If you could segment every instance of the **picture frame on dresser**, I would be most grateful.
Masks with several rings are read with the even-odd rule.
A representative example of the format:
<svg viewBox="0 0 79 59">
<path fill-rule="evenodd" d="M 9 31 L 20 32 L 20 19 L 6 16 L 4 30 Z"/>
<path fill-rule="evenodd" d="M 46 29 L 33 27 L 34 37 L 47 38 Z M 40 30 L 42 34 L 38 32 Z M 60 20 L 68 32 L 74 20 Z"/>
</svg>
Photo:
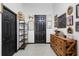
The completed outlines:
<svg viewBox="0 0 79 59">
<path fill-rule="evenodd" d="M 76 18 L 79 18 L 79 4 L 77 4 L 76 7 Z"/>
<path fill-rule="evenodd" d="M 75 30 L 76 28 L 76 32 L 79 32 L 79 22 L 77 22 L 75 23 L 76 27 Z"/>
</svg>

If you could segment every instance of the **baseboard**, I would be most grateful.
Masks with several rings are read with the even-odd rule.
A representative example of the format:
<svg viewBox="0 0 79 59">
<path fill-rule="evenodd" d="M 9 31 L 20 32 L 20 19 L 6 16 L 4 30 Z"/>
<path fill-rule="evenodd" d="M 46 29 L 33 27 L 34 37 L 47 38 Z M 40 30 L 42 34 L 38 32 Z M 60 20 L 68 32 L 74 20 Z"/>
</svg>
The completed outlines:
<svg viewBox="0 0 79 59">
<path fill-rule="evenodd" d="M 45 42 L 47 43 L 26 43 L 29 44 L 50 44 L 50 42 Z"/>
<path fill-rule="evenodd" d="M 50 42 L 46 42 L 46 44 L 50 44 Z"/>
<path fill-rule="evenodd" d="M 29 44 L 37 44 L 35 43 L 26 43 Z"/>
</svg>

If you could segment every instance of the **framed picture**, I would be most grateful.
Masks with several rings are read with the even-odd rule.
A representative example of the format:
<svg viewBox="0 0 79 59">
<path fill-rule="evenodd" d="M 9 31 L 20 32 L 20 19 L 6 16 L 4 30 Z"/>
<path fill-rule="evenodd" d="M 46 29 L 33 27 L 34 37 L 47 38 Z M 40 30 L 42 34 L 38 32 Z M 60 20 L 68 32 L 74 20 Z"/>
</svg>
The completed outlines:
<svg viewBox="0 0 79 59">
<path fill-rule="evenodd" d="M 72 26 L 73 24 L 73 16 L 68 16 L 67 19 L 67 26 Z"/>
<path fill-rule="evenodd" d="M 32 16 L 30 16 L 28 17 L 30 22 L 34 21 L 34 17 Z"/>
<path fill-rule="evenodd" d="M 57 28 L 66 28 L 66 13 L 63 14 L 58 17 L 58 21 L 57 24 L 58 22 Z"/>
<path fill-rule="evenodd" d="M 47 23 L 47 27 L 48 29 L 52 29 L 52 21 L 48 21 Z"/>
<path fill-rule="evenodd" d="M 73 31 L 72 27 L 68 27 L 67 32 L 67 33 L 72 34 L 73 32 Z"/>
<path fill-rule="evenodd" d="M 79 4 L 77 4 L 76 7 L 76 18 L 79 18 Z"/>
<path fill-rule="evenodd" d="M 73 7 L 71 6 L 69 6 L 67 10 L 67 14 L 70 15 L 73 13 Z"/>
<path fill-rule="evenodd" d="M 76 28 L 75 28 L 78 33 L 79 31 L 79 22 L 76 22 Z"/>
<path fill-rule="evenodd" d="M 52 20 L 52 15 L 47 15 L 46 18 L 47 18 L 47 22 L 53 21 Z"/>
</svg>

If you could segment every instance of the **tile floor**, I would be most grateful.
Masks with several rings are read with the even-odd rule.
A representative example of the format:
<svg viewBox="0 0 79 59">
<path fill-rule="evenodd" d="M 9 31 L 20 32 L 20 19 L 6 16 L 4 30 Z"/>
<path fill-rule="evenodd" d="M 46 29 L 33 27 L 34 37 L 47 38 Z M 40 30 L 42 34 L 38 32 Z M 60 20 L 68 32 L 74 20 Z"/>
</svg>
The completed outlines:
<svg viewBox="0 0 79 59">
<path fill-rule="evenodd" d="M 52 49 L 51 48 L 49 44 L 28 44 L 26 48 L 24 50 L 20 50 L 16 53 L 12 56 L 56 56 L 56 55 Z"/>
</svg>

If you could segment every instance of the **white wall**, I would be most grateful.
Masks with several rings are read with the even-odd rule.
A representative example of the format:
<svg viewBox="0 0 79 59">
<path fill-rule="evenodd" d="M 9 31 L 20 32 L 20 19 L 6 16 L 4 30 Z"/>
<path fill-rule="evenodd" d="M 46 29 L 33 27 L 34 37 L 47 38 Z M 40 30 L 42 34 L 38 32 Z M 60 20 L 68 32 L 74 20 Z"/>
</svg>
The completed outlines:
<svg viewBox="0 0 79 59">
<path fill-rule="evenodd" d="M 72 27 L 73 29 L 73 34 L 72 34 L 74 39 L 77 40 L 77 49 L 78 51 L 79 52 L 79 45 L 78 47 L 79 43 L 79 32 L 76 32 L 75 29 L 75 22 L 79 21 L 79 19 L 76 19 L 76 4 L 64 3 L 57 3 L 59 4 L 55 4 L 53 5 L 54 9 L 55 13 L 54 11 L 54 16 L 57 15 L 59 16 L 65 13 L 66 11 L 67 13 L 68 6 L 71 6 L 69 5 L 73 6 L 73 21 L 74 23 Z M 68 25 L 66 28 L 59 29 L 57 30 L 63 31 L 68 37 L 69 33 L 68 35 L 67 30 Z M 79 53 L 78 52 L 78 55 L 79 55 Z M 54 27 L 54 29 L 55 29 L 55 28 Z"/>
<path fill-rule="evenodd" d="M 24 11 L 26 16 L 26 20 L 29 21 L 28 17 L 32 15 L 32 16 L 37 15 L 45 15 L 50 16 L 50 14 L 52 18 L 50 19 L 53 20 L 53 13 L 52 4 L 50 3 L 42 3 L 44 4 L 40 3 L 35 3 L 37 4 L 29 3 L 30 4 L 26 3 L 28 4 L 23 4 L 24 8 Z M 28 33 L 28 42 L 33 43 L 34 43 L 34 30 L 30 31 Z M 46 29 L 46 31 L 47 37 L 46 42 L 49 42 L 50 36 L 51 31 L 52 33 L 52 29 Z M 47 16 L 46 22 L 48 20 L 49 20 Z M 34 27 L 34 26 L 33 25 L 33 27 Z"/>
</svg>

